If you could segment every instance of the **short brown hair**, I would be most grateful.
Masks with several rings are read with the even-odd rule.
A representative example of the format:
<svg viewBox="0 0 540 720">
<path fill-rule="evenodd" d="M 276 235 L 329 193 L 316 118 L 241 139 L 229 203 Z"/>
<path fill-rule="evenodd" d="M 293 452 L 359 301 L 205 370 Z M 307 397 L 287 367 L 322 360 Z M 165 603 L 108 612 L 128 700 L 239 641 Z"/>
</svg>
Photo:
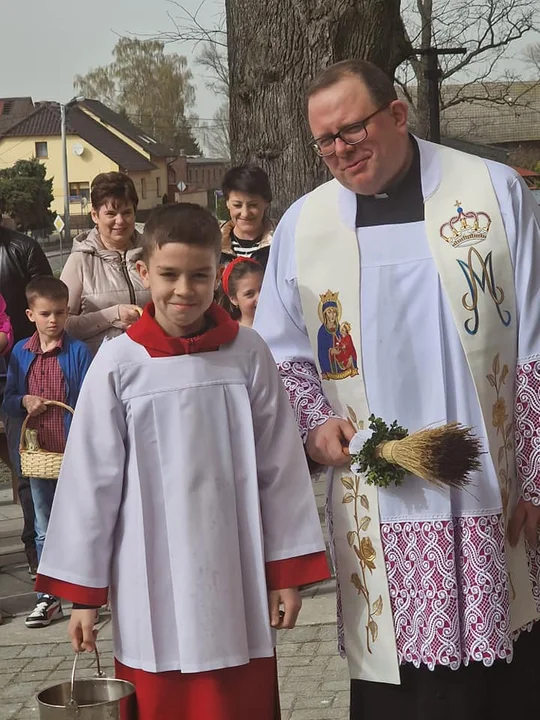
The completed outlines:
<svg viewBox="0 0 540 720">
<path fill-rule="evenodd" d="M 371 62 L 359 59 L 351 59 L 336 63 L 324 69 L 309 85 L 306 94 L 307 102 L 314 95 L 320 91 L 329 88 L 348 76 L 358 77 L 366 87 L 373 102 L 378 106 L 382 107 L 399 98 L 398 97 L 392 79 L 380 68 Z"/>
<path fill-rule="evenodd" d="M 181 203 L 158 206 L 151 212 L 145 225 L 143 236 L 143 260 L 147 262 L 155 249 L 169 243 L 177 243 L 209 248 L 215 252 L 218 262 L 221 254 L 221 233 L 219 225 L 215 217 L 206 209 L 198 205 L 190 203 Z"/>
<path fill-rule="evenodd" d="M 37 299 L 42 298 L 49 300 L 58 301 L 62 300 L 68 303 L 69 299 L 69 291 L 67 285 L 61 280 L 52 276 L 47 276 L 43 275 L 33 279 L 27 284 L 25 292 L 28 305 L 30 308 Z"/>
<path fill-rule="evenodd" d="M 109 201 L 113 201 L 114 204 L 121 203 L 132 204 L 136 211 L 139 200 L 133 180 L 126 174 L 119 172 L 99 173 L 93 180 L 91 187 L 91 203 L 94 210 L 98 211 L 100 207 Z"/>
</svg>

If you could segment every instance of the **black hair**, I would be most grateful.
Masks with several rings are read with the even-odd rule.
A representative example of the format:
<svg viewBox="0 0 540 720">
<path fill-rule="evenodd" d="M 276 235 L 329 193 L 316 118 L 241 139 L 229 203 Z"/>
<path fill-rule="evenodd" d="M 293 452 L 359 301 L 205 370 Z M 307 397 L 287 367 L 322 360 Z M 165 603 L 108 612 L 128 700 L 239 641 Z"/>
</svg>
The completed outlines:
<svg viewBox="0 0 540 720">
<path fill-rule="evenodd" d="M 221 254 L 221 232 L 216 218 L 206 209 L 198 205 L 190 203 L 181 203 L 158 206 L 151 212 L 145 225 L 142 242 L 143 248 L 143 260 L 147 262 L 155 249 L 169 243 L 177 243 L 209 248 L 214 251 L 218 262 Z"/>
<path fill-rule="evenodd" d="M 226 201 L 231 192 L 235 191 L 262 197 L 265 202 L 270 203 L 272 200 L 272 193 L 268 176 L 262 168 L 252 164 L 234 167 L 228 170 L 223 179 L 222 186 L 222 190 Z"/>
<path fill-rule="evenodd" d="M 69 290 L 66 284 L 61 280 L 53 276 L 42 275 L 32 279 L 27 285 L 25 291 L 28 306 L 31 308 L 36 299 L 41 298 L 49 300 L 58 301 L 62 300 L 68 303 L 69 299 Z"/>
</svg>

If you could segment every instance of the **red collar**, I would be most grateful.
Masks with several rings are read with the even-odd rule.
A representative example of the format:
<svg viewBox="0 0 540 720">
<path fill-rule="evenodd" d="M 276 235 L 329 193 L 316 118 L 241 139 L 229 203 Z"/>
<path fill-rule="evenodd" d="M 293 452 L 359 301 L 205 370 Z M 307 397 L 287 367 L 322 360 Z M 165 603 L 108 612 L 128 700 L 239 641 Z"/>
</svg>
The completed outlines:
<svg viewBox="0 0 540 720">
<path fill-rule="evenodd" d="M 144 346 L 151 357 L 163 357 L 214 351 L 218 350 L 220 346 L 232 342 L 238 334 L 239 326 L 220 305 L 213 303 L 205 314 L 207 319 L 211 321 L 213 326 L 201 335 L 185 338 L 181 337 L 175 338 L 167 335 L 155 319 L 155 309 L 153 303 L 148 303 L 145 308 L 142 317 L 134 324 L 128 328 L 127 333 L 132 340 Z"/>
</svg>

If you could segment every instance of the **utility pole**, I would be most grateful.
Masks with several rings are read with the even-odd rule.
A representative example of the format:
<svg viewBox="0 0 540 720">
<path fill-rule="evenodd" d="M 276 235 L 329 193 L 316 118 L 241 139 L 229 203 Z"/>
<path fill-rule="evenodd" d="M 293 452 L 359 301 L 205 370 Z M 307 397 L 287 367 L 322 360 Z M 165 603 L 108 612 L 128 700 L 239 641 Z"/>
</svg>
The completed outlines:
<svg viewBox="0 0 540 720">
<path fill-rule="evenodd" d="M 62 155 L 63 177 L 64 211 L 63 221 L 64 221 L 63 237 L 67 239 L 71 243 L 70 210 L 69 179 L 68 174 L 67 149 L 66 116 L 66 112 L 69 108 L 86 99 L 82 96 L 72 98 L 67 104 L 60 103 L 61 139 Z M 63 266 L 63 250 L 62 233 L 60 233 L 60 250 L 61 262 Z"/>
<path fill-rule="evenodd" d="M 68 175 L 67 152 L 66 127 L 66 104 L 60 103 L 61 134 L 62 159 L 63 171 L 63 183 L 64 205 L 64 228 L 60 234 L 60 251 L 61 263 L 63 267 L 63 250 L 64 252 L 62 237 L 71 239 L 70 220 L 69 184 Z"/>
<path fill-rule="evenodd" d="M 426 56 L 427 66 L 423 76 L 427 80 L 428 96 L 429 120 L 429 140 L 440 144 L 440 110 L 439 81 L 442 75 L 439 65 L 438 60 L 439 55 L 443 55 L 466 54 L 466 48 L 439 48 L 429 47 L 412 50 L 414 55 Z"/>
</svg>

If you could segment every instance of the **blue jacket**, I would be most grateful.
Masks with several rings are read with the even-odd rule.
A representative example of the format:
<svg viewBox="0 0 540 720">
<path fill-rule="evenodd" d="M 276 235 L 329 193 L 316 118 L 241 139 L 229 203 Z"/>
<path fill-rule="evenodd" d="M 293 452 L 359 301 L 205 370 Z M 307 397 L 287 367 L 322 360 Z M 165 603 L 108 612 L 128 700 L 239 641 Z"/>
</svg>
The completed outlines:
<svg viewBox="0 0 540 720">
<path fill-rule="evenodd" d="M 29 339 L 25 339 L 18 342 L 13 348 L 8 367 L 6 384 L 2 409 L 6 415 L 23 420 L 27 413 L 22 404 L 23 395 L 28 394 L 27 378 L 32 363 L 37 355 L 24 347 Z M 76 404 L 83 380 L 92 360 L 92 355 L 84 342 L 72 338 L 66 333 L 64 337 L 63 345 L 58 355 L 58 360 L 65 379 L 67 392 L 67 404 L 74 408 Z M 66 438 L 71 422 L 71 413 L 66 411 L 65 416 Z"/>
</svg>

